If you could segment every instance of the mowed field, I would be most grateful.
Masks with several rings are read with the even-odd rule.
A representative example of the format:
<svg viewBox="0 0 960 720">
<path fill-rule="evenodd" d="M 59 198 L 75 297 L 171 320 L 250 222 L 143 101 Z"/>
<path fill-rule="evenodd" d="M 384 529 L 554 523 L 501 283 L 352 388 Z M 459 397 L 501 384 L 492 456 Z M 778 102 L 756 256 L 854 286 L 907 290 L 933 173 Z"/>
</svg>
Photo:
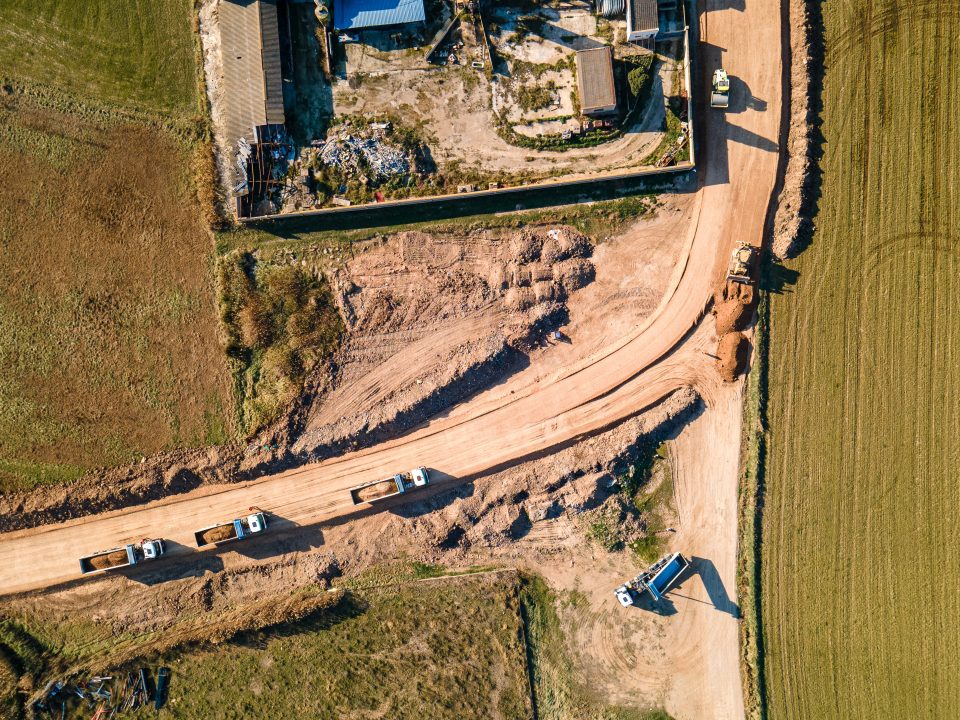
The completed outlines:
<svg viewBox="0 0 960 720">
<path fill-rule="evenodd" d="M 960 5 L 926 0 L 828 0 L 822 4 L 827 52 L 823 115 L 826 143 L 817 229 L 811 246 L 789 267 L 800 275 L 771 302 L 769 404 L 770 435 L 763 528 L 762 597 L 769 718 L 960 718 L 960 276 L 960 134 L 955 101 L 960 94 Z"/>
<path fill-rule="evenodd" d="M 194 37 L 191 31 L 193 1 L 189 0 L 124 0 L 118 3 L 107 0 L 3 0 L 0 4 L 0 76 L 59 88 L 78 95 L 117 105 L 174 115 L 197 112 L 197 75 Z"/>
<path fill-rule="evenodd" d="M 169 0 L 158 2 L 21 2 L 0 2 L 0 74 L 5 78 L 0 103 L 0 493 L 73 478 L 92 468 L 126 462 L 160 450 L 221 442 L 233 436 L 233 400 L 229 373 L 220 342 L 212 270 L 213 240 L 203 221 L 192 172 L 197 151 L 198 92 L 190 2 Z"/>
</svg>

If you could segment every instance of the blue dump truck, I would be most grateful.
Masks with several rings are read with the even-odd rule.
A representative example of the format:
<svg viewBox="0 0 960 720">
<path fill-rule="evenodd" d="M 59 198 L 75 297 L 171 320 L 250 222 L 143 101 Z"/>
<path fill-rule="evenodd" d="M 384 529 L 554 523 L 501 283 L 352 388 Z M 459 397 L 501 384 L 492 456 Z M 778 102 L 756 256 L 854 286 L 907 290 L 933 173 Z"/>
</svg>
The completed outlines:
<svg viewBox="0 0 960 720">
<path fill-rule="evenodd" d="M 630 581 L 622 585 L 615 590 L 615 594 L 622 607 L 628 607 L 635 604 L 635 593 L 649 592 L 655 602 L 659 602 L 669 588 L 689 565 L 689 561 L 679 553 L 674 553 L 661 559 L 646 571 Z"/>
</svg>

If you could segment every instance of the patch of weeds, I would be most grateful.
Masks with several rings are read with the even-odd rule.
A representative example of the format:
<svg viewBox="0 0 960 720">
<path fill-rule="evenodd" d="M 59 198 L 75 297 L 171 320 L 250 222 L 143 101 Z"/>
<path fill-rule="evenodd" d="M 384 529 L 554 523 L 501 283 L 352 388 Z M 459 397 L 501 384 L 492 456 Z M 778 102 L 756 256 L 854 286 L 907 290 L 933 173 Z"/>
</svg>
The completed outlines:
<svg viewBox="0 0 960 720">
<path fill-rule="evenodd" d="M 220 258 L 218 269 L 221 316 L 227 335 L 227 353 L 235 363 L 241 395 L 241 425 L 248 433 L 276 417 L 283 407 L 298 391 L 305 376 L 320 360 L 329 356 L 338 344 L 343 325 L 325 277 L 296 265 L 259 264 L 252 253 L 240 252 Z"/>
<path fill-rule="evenodd" d="M 569 651 L 570 645 L 557 611 L 558 598 L 540 576 L 523 576 L 520 595 L 521 609 L 529 670 L 536 717 L 557 720 L 672 720 L 665 711 L 655 708 L 631 708 L 606 704 L 583 682 L 575 667 Z"/>
</svg>

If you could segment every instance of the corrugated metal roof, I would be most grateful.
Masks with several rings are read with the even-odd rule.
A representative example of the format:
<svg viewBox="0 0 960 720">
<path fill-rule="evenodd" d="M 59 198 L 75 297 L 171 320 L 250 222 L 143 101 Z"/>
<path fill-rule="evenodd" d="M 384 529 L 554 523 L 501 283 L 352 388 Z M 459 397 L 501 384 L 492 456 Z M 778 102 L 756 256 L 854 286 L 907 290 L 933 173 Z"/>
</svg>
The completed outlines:
<svg viewBox="0 0 960 720">
<path fill-rule="evenodd" d="M 628 23 L 628 33 L 658 30 L 659 25 L 657 0 L 629 0 Z"/>
<path fill-rule="evenodd" d="M 279 34 L 276 0 L 259 0 L 260 18 L 261 51 L 263 70 L 263 79 L 265 90 L 266 124 L 283 124 L 285 120 L 283 98 Z"/>
<path fill-rule="evenodd" d="M 348 30 L 425 21 L 425 14 L 423 0 L 334 0 L 334 25 L 339 30 Z"/>
<path fill-rule="evenodd" d="M 612 54 L 610 46 L 591 49 L 576 52 L 576 65 L 578 90 L 580 98 L 581 112 L 585 114 L 592 112 L 599 112 L 615 109 L 617 102 L 612 62 Z"/>
<path fill-rule="evenodd" d="M 224 75 L 224 108 L 226 127 L 229 142 L 235 149 L 238 138 L 244 137 L 249 141 L 253 140 L 254 126 L 284 123 L 279 37 L 275 0 L 234 0 L 220 4 L 219 15 Z"/>
</svg>

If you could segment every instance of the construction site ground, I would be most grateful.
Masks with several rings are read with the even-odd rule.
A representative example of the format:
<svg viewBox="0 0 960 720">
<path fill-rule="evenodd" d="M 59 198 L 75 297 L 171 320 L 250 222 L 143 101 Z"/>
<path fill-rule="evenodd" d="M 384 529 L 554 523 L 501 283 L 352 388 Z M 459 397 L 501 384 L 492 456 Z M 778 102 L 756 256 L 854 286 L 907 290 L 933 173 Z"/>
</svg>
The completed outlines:
<svg viewBox="0 0 960 720">
<path fill-rule="evenodd" d="M 702 59 L 707 68 L 724 60 L 750 92 L 735 92 L 729 114 L 701 112 L 704 139 L 698 171 L 702 186 L 694 193 L 665 199 L 654 220 L 635 223 L 623 236 L 598 244 L 587 257 L 596 277 L 590 283 L 568 290 L 560 340 L 522 350 L 529 363 L 408 433 L 378 445 L 239 484 L 210 485 L 144 505 L 4 535 L 0 544 L 0 591 L 6 594 L 67 582 L 60 587 L 10 599 L 11 607 L 43 609 L 45 613 L 85 612 L 118 629 L 171 622 L 184 602 L 208 612 L 239 597 L 357 572 L 404 552 L 430 560 L 470 564 L 484 558 L 534 567 L 561 589 L 585 594 L 589 609 L 570 609 L 587 644 L 579 660 L 612 697 L 633 683 L 632 704 L 662 704 L 677 718 L 735 718 L 743 715 L 736 641 L 736 497 L 740 383 L 722 384 L 713 356 L 719 339 L 706 311 L 736 242 L 759 244 L 776 174 L 780 100 L 780 18 L 778 8 L 752 4 L 740 9 L 716 0 L 701 7 Z M 669 545 L 694 559 L 694 570 L 668 598 L 676 613 L 663 616 L 619 608 L 611 590 L 638 569 L 626 555 L 600 556 L 577 524 L 578 515 L 609 492 L 609 464 L 626 453 L 639 436 L 658 428 L 671 430 L 670 451 L 676 487 L 677 531 Z M 168 539 L 168 557 L 140 570 L 76 584 L 75 559 L 61 550 L 94 551 L 158 532 Z M 429 467 L 436 482 L 408 504 L 396 502 L 356 513 L 349 498 L 349 487 L 422 464 Z M 261 538 L 199 554 L 189 546 L 195 529 L 237 515 L 252 505 L 271 512 L 271 530 Z M 509 310 L 510 283 L 483 310 Z M 426 352 L 404 354 L 408 363 L 433 361 Z M 372 285 L 375 265 L 358 274 Z M 706 74 L 696 87 L 706 89 Z"/>
</svg>

